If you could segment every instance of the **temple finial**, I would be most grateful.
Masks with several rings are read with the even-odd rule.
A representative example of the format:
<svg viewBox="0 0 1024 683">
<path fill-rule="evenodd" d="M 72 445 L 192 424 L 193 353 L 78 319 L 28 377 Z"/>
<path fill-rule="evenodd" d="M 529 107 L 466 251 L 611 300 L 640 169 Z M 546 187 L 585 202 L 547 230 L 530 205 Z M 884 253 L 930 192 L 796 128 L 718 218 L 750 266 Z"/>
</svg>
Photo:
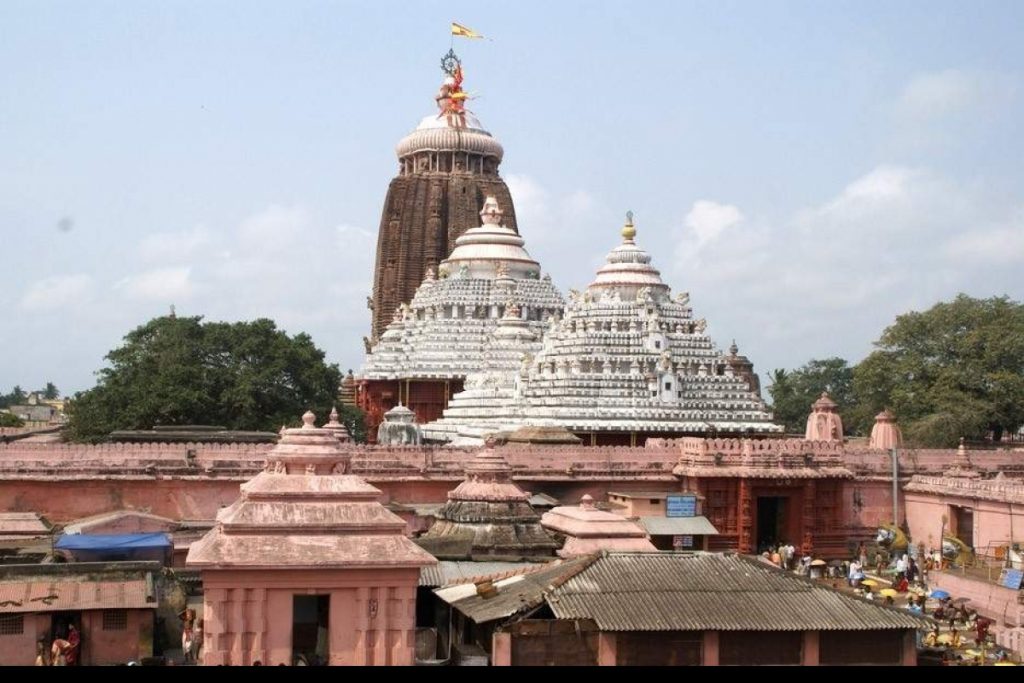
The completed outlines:
<svg viewBox="0 0 1024 683">
<path fill-rule="evenodd" d="M 626 222 L 621 232 L 622 236 L 626 242 L 632 242 L 635 236 L 636 232 L 633 222 L 633 211 L 627 211 L 626 216 Z"/>
</svg>

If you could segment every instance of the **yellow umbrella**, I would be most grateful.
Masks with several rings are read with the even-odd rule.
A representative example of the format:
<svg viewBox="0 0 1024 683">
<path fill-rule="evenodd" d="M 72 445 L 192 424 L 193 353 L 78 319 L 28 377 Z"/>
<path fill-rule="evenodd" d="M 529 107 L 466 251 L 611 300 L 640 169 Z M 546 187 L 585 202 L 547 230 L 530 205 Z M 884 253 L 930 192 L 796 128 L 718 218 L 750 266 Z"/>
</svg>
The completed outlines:
<svg viewBox="0 0 1024 683">
<path fill-rule="evenodd" d="M 993 664 L 993 666 L 1016 666 L 1016 664 L 1012 662 L 1006 661 L 1001 661 Z"/>
<path fill-rule="evenodd" d="M 860 582 L 861 584 L 862 585 L 867 586 L 874 587 L 879 585 L 878 582 L 872 579 L 865 579 Z"/>
<path fill-rule="evenodd" d="M 888 597 L 894 597 L 898 594 L 896 590 L 891 588 L 886 588 L 879 591 L 880 595 Z"/>
</svg>

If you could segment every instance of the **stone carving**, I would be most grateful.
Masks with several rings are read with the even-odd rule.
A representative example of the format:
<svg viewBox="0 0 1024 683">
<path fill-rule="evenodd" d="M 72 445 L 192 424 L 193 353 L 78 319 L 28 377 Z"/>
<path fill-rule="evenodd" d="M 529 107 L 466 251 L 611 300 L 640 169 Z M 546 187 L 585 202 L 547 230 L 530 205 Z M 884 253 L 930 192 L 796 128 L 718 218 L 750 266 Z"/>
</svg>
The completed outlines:
<svg viewBox="0 0 1024 683">
<path fill-rule="evenodd" d="M 671 352 L 665 351 L 660 354 L 659 360 L 659 367 L 662 372 L 669 372 L 672 367 L 672 361 Z"/>
<path fill-rule="evenodd" d="M 706 321 L 692 322 L 692 311 L 672 294 L 633 237 L 635 228 L 627 239 L 609 253 L 606 264 L 586 291 L 571 290 L 564 320 L 557 324 L 552 314 L 542 341 L 532 348 L 492 344 L 479 377 L 468 379 L 464 391 L 451 399 L 442 419 L 424 426 L 428 438 L 444 441 L 461 435 L 513 428 L 517 425 L 563 426 L 574 431 L 631 431 L 638 434 L 671 432 L 778 433 L 782 429 L 773 424 L 763 402 L 751 394 L 743 378 L 716 371 L 721 355 L 708 338 L 696 338 L 682 331 L 705 330 Z M 524 353 L 537 354 L 528 362 Z M 673 400 L 662 400 L 668 391 Z"/>
</svg>

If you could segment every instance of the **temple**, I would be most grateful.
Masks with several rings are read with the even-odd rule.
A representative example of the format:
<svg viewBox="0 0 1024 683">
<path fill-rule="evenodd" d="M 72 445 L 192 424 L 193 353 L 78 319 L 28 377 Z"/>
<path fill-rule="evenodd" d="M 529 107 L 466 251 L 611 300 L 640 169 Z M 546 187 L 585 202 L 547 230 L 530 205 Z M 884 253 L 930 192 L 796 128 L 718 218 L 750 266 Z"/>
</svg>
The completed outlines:
<svg viewBox="0 0 1024 683">
<path fill-rule="evenodd" d="M 524 240 L 506 223 L 504 211 L 497 198 L 489 196 L 478 216 L 480 224 L 458 238 L 450 255 L 428 271 L 410 303 L 398 306 L 393 319 L 371 350 L 359 375 L 358 405 L 365 411 L 368 431 L 374 435 L 386 412 L 400 404 L 413 411 L 421 424 L 439 418 L 451 397 L 463 388 L 463 378 L 493 362 L 491 347 L 504 343 L 511 336 L 518 340 L 536 342 L 552 320 L 562 314 L 565 300 L 524 247 Z M 515 346 L 512 360 L 517 368 L 523 347 Z"/>
<path fill-rule="evenodd" d="M 377 502 L 382 493 L 359 477 L 346 474 L 351 455 L 343 450 L 335 429 L 316 428 L 312 412 L 303 415 L 304 427 L 283 430 L 280 441 L 266 456 L 266 469 L 241 487 L 241 498 L 218 513 L 216 527 L 189 548 L 187 564 L 201 570 L 204 590 L 205 639 L 202 663 L 236 665 L 295 663 L 408 665 L 414 662 L 415 601 L 420 568 L 436 561 L 404 535 L 405 523 Z"/>
<path fill-rule="evenodd" d="M 465 94 L 461 92 L 462 69 L 457 57 L 451 51 L 442 63 L 446 78 L 436 99 L 440 112 L 424 117 L 415 130 L 400 141 L 396 149 L 400 173 L 390 182 L 379 228 L 372 297 L 367 303 L 372 310 L 372 343 L 383 333 L 399 306 L 410 301 L 429 270 L 436 270 L 455 245 L 455 239 L 475 224 L 475 218 L 488 195 L 497 198 L 505 213 L 505 223 L 512 232 L 516 232 L 515 212 L 508 188 L 497 172 L 503 156 L 503 148 L 482 125 L 475 115 L 465 109 Z"/>
<path fill-rule="evenodd" d="M 564 319 L 552 318 L 542 342 L 521 338 L 505 355 L 502 364 L 492 353 L 491 365 L 466 379 L 464 392 L 454 396 L 442 418 L 423 427 L 426 440 L 469 443 L 493 432 L 511 432 L 522 426 L 563 427 L 593 445 L 639 445 L 646 438 L 693 434 L 716 435 L 770 435 L 782 432 L 749 380 L 752 372 L 736 375 L 736 353 L 724 357 L 705 332 L 706 321 L 694 320 L 687 293 L 674 296 L 651 263 L 651 256 L 635 243 L 636 230 L 630 215 L 622 232 L 623 242 L 610 252 L 591 285 L 582 293 L 572 290 Z"/>
<path fill-rule="evenodd" d="M 540 517 L 529 504 L 529 496 L 511 480 L 512 468 L 499 451 L 495 451 L 493 439 L 465 468 L 466 479 L 448 494 L 448 499 L 430 529 L 416 541 L 437 558 L 447 560 L 488 560 L 511 561 L 552 559 L 559 544 L 542 527 Z"/>
<path fill-rule="evenodd" d="M 598 509 L 588 493 L 582 497 L 578 506 L 558 506 L 544 514 L 541 521 L 545 528 L 563 539 L 562 547 L 557 552 L 558 556 L 566 559 L 588 555 L 600 551 L 635 552 L 656 552 L 657 548 L 650 541 L 646 530 L 637 522 L 616 514 Z"/>
</svg>

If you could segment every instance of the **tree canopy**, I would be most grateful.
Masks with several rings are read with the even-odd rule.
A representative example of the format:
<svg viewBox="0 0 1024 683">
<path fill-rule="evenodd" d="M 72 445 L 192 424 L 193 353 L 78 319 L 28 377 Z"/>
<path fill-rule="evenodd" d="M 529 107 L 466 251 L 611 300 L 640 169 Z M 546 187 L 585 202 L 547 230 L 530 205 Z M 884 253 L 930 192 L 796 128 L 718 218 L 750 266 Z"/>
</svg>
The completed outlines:
<svg viewBox="0 0 1024 683">
<path fill-rule="evenodd" d="M 338 403 L 339 421 L 345 426 L 354 442 L 359 443 L 365 443 L 367 440 L 367 430 L 365 420 L 365 412 L 355 406 Z"/>
<path fill-rule="evenodd" d="M 97 387 L 75 395 L 69 406 L 69 439 L 95 441 L 117 429 L 148 429 L 158 425 L 192 424 L 223 425 L 230 429 L 275 431 L 283 424 L 293 424 L 308 408 L 324 419 L 335 401 L 341 373 L 336 366 L 325 363 L 324 356 L 306 333 L 290 337 L 268 319 L 231 323 L 202 321 L 202 317 L 177 317 L 172 315 L 154 319 L 127 334 L 123 345 L 106 355 L 109 366 L 99 371 Z"/>
<path fill-rule="evenodd" d="M 923 312 L 912 312 L 899 316 L 874 345 L 878 348 L 855 368 L 853 386 L 864 415 L 888 407 L 895 412 L 909 440 L 924 445 L 953 446 L 961 436 L 981 439 L 990 431 L 998 441 L 1003 432 L 1018 429 L 1024 422 L 1024 305 L 1004 297 L 977 299 L 961 294 L 955 300 L 938 304 Z"/>
<path fill-rule="evenodd" d="M 25 424 L 18 416 L 7 412 L 0 412 L 0 427 L 21 427 Z"/>
<path fill-rule="evenodd" d="M 839 404 L 840 410 L 852 407 L 854 403 L 852 392 L 853 371 L 845 359 L 838 358 L 831 358 L 822 360 L 812 360 L 797 370 L 789 371 L 778 369 L 771 374 L 772 383 L 769 391 L 772 401 L 775 421 L 784 425 L 788 433 L 803 433 L 811 404 L 820 397 L 821 393 L 827 391 L 834 401 Z"/>
<path fill-rule="evenodd" d="M 14 405 L 22 405 L 26 404 L 29 394 L 22 389 L 20 385 L 15 385 L 9 393 L 5 394 L 0 394 L 0 408 L 5 408 Z M 47 382 L 44 389 L 41 389 L 33 393 L 38 393 L 45 399 L 49 400 L 58 399 L 60 396 L 58 388 L 51 382 Z"/>
<path fill-rule="evenodd" d="M 1024 422 L 1024 305 L 1004 297 L 977 299 L 961 294 L 952 301 L 940 303 L 923 312 L 911 312 L 898 316 L 875 343 L 876 350 L 852 369 L 843 359 L 813 360 L 795 371 L 775 370 L 770 390 L 776 418 L 792 432 L 800 432 L 813 402 L 822 391 L 827 391 L 838 404 L 845 428 L 852 433 L 868 435 L 876 414 L 887 407 L 896 414 L 908 443 L 923 446 L 954 446 L 960 437 L 979 440 L 990 434 L 998 441 L 1005 432 L 1018 430 Z"/>
</svg>

